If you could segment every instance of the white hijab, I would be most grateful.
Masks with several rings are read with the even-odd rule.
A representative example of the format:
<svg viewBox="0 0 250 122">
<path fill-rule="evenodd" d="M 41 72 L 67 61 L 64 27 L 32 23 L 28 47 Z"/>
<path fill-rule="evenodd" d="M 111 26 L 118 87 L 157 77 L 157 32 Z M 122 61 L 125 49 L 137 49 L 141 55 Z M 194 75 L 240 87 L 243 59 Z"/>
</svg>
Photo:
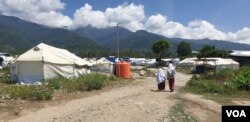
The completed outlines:
<svg viewBox="0 0 250 122">
<path fill-rule="evenodd" d="M 159 67 L 157 74 L 157 79 L 156 80 L 158 84 L 164 81 L 164 77 L 165 77 L 164 71 L 160 68 Z"/>
<path fill-rule="evenodd" d="M 167 72 L 171 74 L 173 72 L 175 72 L 175 67 L 171 64 L 173 63 L 169 63 L 168 65 Z"/>
</svg>

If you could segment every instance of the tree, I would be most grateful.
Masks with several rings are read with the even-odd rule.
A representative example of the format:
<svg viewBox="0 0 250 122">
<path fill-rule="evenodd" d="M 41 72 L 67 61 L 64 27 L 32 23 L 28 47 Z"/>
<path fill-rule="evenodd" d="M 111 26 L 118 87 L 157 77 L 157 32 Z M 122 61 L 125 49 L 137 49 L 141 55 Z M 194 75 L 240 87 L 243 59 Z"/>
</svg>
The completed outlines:
<svg viewBox="0 0 250 122">
<path fill-rule="evenodd" d="M 154 43 L 153 43 L 152 47 L 152 51 L 156 54 L 159 54 L 161 59 L 163 56 L 168 50 L 170 46 L 169 42 L 166 40 L 161 40 L 159 41 L 158 41 Z"/>
<path fill-rule="evenodd" d="M 178 56 L 182 57 L 189 56 L 191 55 L 192 51 L 190 44 L 190 43 L 183 41 L 181 41 L 177 46 L 177 52 Z"/>
<path fill-rule="evenodd" d="M 227 58 L 229 55 L 229 51 L 216 49 L 215 46 L 208 45 L 204 45 L 206 46 L 202 46 L 204 47 L 202 48 L 197 56 L 198 58 L 207 57 L 216 57 Z"/>
</svg>

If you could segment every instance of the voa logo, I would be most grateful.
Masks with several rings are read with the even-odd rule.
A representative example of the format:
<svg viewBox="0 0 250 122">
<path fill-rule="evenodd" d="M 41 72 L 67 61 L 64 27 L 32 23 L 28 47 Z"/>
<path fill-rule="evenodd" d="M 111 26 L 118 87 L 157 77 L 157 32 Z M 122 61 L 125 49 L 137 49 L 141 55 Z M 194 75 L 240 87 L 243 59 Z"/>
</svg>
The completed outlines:
<svg viewBox="0 0 250 122">
<path fill-rule="evenodd" d="M 229 117 L 233 116 L 231 117 L 246 117 L 245 111 L 243 110 L 238 111 L 240 110 L 226 110 L 227 116 Z"/>
</svg>

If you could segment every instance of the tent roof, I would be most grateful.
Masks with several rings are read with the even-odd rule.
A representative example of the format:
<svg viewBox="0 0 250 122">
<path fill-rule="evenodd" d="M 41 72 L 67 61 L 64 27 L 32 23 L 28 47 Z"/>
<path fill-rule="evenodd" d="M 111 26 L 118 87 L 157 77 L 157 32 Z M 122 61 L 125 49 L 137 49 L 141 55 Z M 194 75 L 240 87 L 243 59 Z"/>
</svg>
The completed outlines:
<svg viewBox="0 0 250 122">
<path fill-rule="evenodd" d="M 187 58 L 179 62 L 179 64 L 186 63 L 195 63 L 195 60 L 198 58 Z"/>
<path fill-rule="evenodd" d="M 239 56 L 246 57 L 250 57 L 250 51 L 239 51 L 235 50 L 229 55 L 234 56 Z"/>
<path fill-rule="evenodd" d="M 95 62 L 98 64 L 106 64 L 104 63 L 108 64 L 106 63 L 113 64 L 113 62 L 112 62 L 107 59 L 103 57 L 99 59 Z"/>
<path fill-rule="evenodd" d="M 46 44 L 42 43 L 41 43 L 36 46 L 32 48 L 20 56 L 18 57 L 16 61 L 41 61 L 58 64 L 74 64 L 82 66 L 83 65 L 91 65 L 90 63 L 71 53 L 67 50 L 50 46 Z"/>
<path fill-rule="evenodd" d="M 219 65 L 234 64 L 238 64 L 240 63 L 233 61 L 235 60 L 230 59 L 214 58 L 203 58 L 198 60 L 197 58 L 187 58 L 179 62 L 179 64 L 189 64 L 187 63 L 194 64 L 203 64 L 205 62 L 206 64 L 213 65 Z"/>
<path fill-rule="evenodd" d="M 220 59 L 222 60 L 218 60 L 216 63 L 217 65 L 221 65 L 234 64 L 239 64 L 239 63 L 231 59 Z"/>
</svg>

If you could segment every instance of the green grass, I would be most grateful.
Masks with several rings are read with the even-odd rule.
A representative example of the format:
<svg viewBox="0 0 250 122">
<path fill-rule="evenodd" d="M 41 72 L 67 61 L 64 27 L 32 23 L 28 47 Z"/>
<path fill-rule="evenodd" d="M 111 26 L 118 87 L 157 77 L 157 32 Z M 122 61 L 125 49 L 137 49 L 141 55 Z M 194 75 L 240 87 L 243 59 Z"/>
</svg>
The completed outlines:
<svg viewBox="0 0 250 122">
<path fill-rule="evenodd" d="M 206 95 L 205 96 L 205 97 L 218 102 L 222 104 L 230 104 L 231 100 L 235 98 L 245 98 L 250 99 L 250 67 L 242 67 L 241 69 L 235 70 L 228 69 L 222 70 L 218 72 L 209 72 L 199 75 L 194 75 L 184 88 L 183 87 L 184 91 L 188 91 L 193 93 Z"/>
<path fill-rule="evenodd" d="M 176 71 L 179 72 L 186 74 L 191 74 L 192 72 L 191 67 L 176 67 Z"/>
<path fill-rule="evenodd" d="M 10 76 L 10 72 L 9 68 L 3 68 L 5 69 L 1 69 L 0 72 L 0 83 L 9 84 L 13 84 L 14 82 L 15 81 L 11 80 Z"/>
<path fill-rule="evenodd" d="M 118 83 L 117 79 L 114 75 L 108 76 L 103 74 L 94 73 L 90 74 L 86 74 L 81 76 L 77 78 L 62 78 L 64 77 L 55 78 L 44 81 L 43 85 L 24 85 L 6 84 L 2 84 L 7 82 L 3 82 L 0 87 L 0 96 L 3 96 L 4 98 L 11 99 L 18 99 L 33 100 L 37 101 L 42 100 L 51 100 L 53 96 L 54 91 L 61 89 L 67 93 L 75 92 L 80 91 L 85 91 L 98 90 L 105 86 L 113 85 Z"/>
<path fill-rule="evenodd" d="M 219 94 L 228 95 L 236 94 L 238 90 L 235 86 L 231 85 L 226 85 L 223 83 L 217 82 L 212 80 L 208 80 L 200 79 L 202 80 L 191 79 L 187 84 L 185 88 L 187 90 L 199 93 L 215 93 Z"/>
<path fill-rule="evenodd" d="M 9 99 L 23 99 L 39 101 L 40 100 L 50 100 L 52 99 L 53 91 L 49 88 L 45 86 L 33 86 L 35 85 L 29 86 L 15 85 L 11 85 L 7 87 L 6 87 L 1 90 L 4 94 L 1 95 L 8 95 L 9 97 Z"/>
<path fill-rule="evenodd" d="M 93 73 L 94 74 L 89 74 L 83 75 L 77 78 L 68 79 L 66 78 L 61 77 L 47 80 L 47 81 L 44 82 L 47 83 L 50 88 L 55 90 L 60 89 L 62 89 L 68 92 L 85 91 L 98 90 L 105 86 L 114 85 L 117 80 L 117 78 L 116 77 L 112 75 L 113 76 L 108 76 L 103 74 Z"/>
<path fill-rule="evenodd" d="M 171 120 L 171 122 L 197 122 L 196 120 L 184 112 L 183 108 L 183 104 L 179 103 L 177 103 L 177 104 L 171 107 L 170 110 L 170 114 L 169 116 Z"/>
</svg>

